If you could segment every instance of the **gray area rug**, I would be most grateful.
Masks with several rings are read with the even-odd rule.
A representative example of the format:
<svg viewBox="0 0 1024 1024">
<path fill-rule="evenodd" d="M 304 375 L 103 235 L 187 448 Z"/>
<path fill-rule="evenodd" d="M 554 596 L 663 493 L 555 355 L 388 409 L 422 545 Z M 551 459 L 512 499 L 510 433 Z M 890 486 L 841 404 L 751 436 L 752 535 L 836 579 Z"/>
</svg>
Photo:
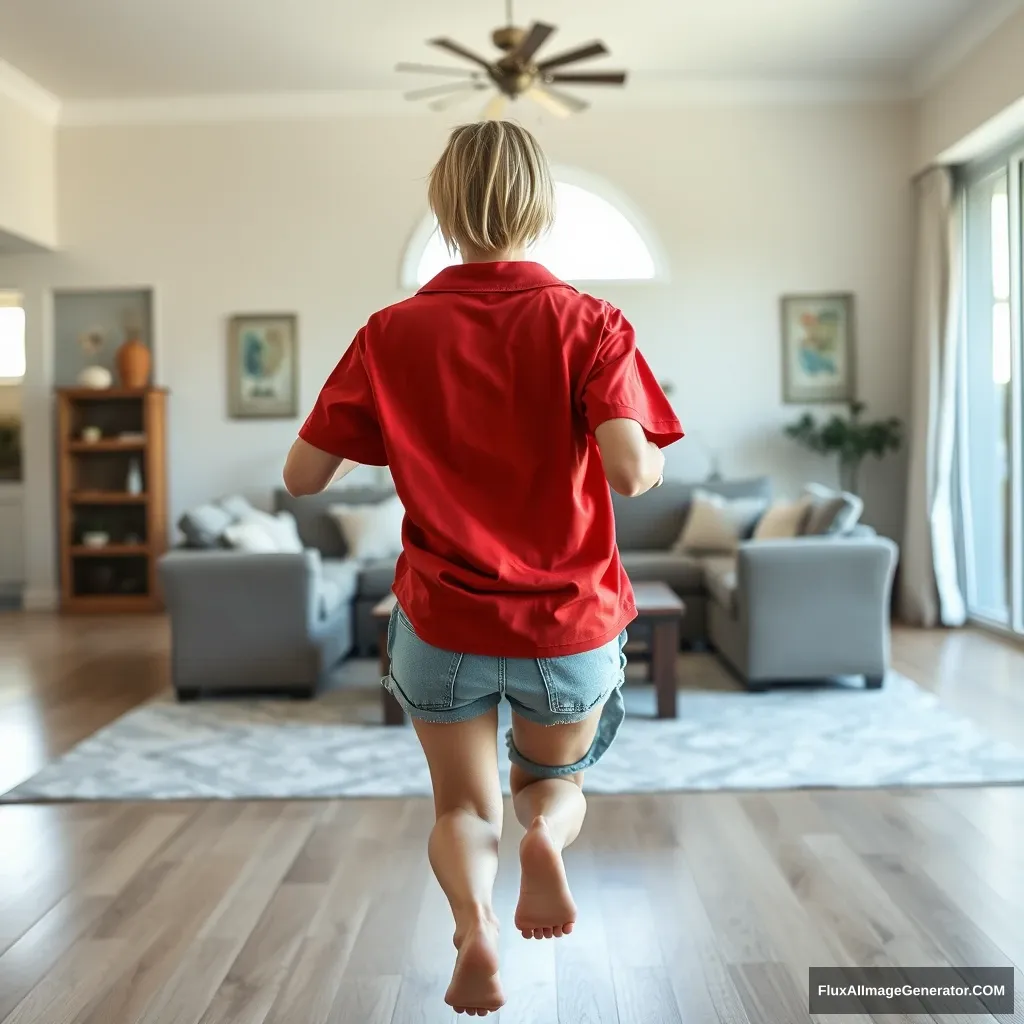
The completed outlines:
<svg viewBox="0 0 1024 1024">
<path fill-rule="evenodd" d="M 682 655 L 678 720 L 655 720 L 653 687 L 635 680 L 626 685 L 628 716 L 611 751 L 587 776 L 587 791 L 594 793 L 968 785 L 1024 782 L 1024 751 L 993 738 L 905 678 L 892 672 L 881 691 L 865 691 L 858 685 L 791 686 L 756 695 L 740 690 L 711 655 Z M 332 690 L 314 702 L 223 700 L 180 705 L 169 698 L 138 707 L 92 737 L 1 798 L 0 802 L 368 797 L 429 795 L 428 770 L 411 728 L 382 727 L 374 663 L 354 661 L 344 665 Z M 502 745 L 500 759 L 507 789 L 507 764 Z"/>
</svg>

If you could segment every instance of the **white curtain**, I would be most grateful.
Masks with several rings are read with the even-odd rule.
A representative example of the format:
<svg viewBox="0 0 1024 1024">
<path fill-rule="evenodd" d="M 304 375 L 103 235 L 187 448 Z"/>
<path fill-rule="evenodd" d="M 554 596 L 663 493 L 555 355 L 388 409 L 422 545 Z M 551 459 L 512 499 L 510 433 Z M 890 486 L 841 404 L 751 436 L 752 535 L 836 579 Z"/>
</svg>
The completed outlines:
<svg viewBox="0 0 1024 1024">
<path fill-rule="evenodd" d="M 954 526 L 953 470 L 957 428 L 956 415 L 961 336 L 960 321 L 963 252 L 961 204 L 950 169 L 934 168 L 916 180 L 917 230 L 912 361 L 912 394 L 906 524 L 900 569 L 899 611 L 905 622 L 926 627 L 963 625 L 967 610 L 958 579 Z"/>
</svg>

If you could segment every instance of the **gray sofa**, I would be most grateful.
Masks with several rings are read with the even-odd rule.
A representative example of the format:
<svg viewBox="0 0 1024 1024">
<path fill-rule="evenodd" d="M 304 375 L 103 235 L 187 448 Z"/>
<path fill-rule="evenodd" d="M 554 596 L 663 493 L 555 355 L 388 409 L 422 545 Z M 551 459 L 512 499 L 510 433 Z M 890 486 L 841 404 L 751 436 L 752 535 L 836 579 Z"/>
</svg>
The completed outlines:
<svg viewBox="0 0 1024 1024">
<path fill-rule="evenodd" d="M 298 697 L 311 697 L 337 661 L 354 652 L 366 656 L 374 651 L 375 631 L 370 615 L 373 606 L 391 590 L 396 560 L 362 563 L 349 559 L 340 532 L 327 513 L 327 506 L 342 499 L 348 504 L 377 503 L 393 493 L 369 488 L 346 488 L 310 498 L 295 500 L 282 489 L 274 493 L 275 511 L 292 511 L 306 550 L 300 553 L 251 554 L 222 549 L 175 548 L 160 560 L 161 579 L 172 628 L 172 680 L 179 699 L 193 699 L 201 693 L 234 691 L 288 693 Z"/>
<path fill-rule="evenodd" d="M 671 481 L 635 500 L 614 496 L 617 540 L 624 565 L 632 581 L 666 581 L 686 603 L 681 632 L 685 642 L 710 645 L 749 689 L 761 690 L 774 683 L 813 680 L 842 676 L 864 676 L 867 687 L 881 687 L 889 662 L 889 623 L 892 580 L 897 560 L 897 545 L 864 526 L 855 526 L 849 533 L 741 542 L 736 554 L 691 555 L 671 551 L 685 521 L 695 486 L 732 498 L 772 496 L 769 478 L 694 484 Z"/>
<path fill-rule="evenodd" d="M 672 481 L 636 500 L 613 495 L 618 543 L 625 568 L 633 581 L 661 581 L 672 587 L 684 600 L 683 639 L 686 644 L 709 644 L 748 687 L 759 690 L 774 682 L 810 680 L 839 675 L 864 675 L 869 686 L 881 685 L 889 660 L 889 605 L 896 546 L 862 526 L 848 534 L 741 543 L 736 553 L 699 556 L 674 552 L 696 485 L 729 497 L 771 497 L 768 478 L 695 485 Z M 173 683 L 184 700 L 204 690 L 284 691 L 309 697 L 338 660 L 352 652 L 365 657 L 376 652 L 376 630 L 370 611 L 392 589 L 395 559 L 360 563 L 350 558 L 327 506 L 379 502 L 391 493 L 376 489 L 343 487 L 318 496 L 294 499 L 281 489 L 274 494 L 274 508 L 293 513 L 306 551 L 298 554 L 247 554 L 226 550 L 175 549 L 161 560 L 161 573 L 172 624 Z"/>
</svg>

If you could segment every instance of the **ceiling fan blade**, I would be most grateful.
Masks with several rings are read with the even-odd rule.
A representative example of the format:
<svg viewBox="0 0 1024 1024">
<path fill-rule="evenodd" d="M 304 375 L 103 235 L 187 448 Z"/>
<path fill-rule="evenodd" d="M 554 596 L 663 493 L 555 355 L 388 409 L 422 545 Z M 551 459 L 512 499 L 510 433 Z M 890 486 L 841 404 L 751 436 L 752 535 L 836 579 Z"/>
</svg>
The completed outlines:
<svg viewBox="0 0 1024 1024">
<path fill-rule="evenodd" d="M 471 97 L 474 93 L 488 87 L 483 83 L 476 83 L 469 89 L 457 92 L 433 101 L 428 104 L 429 109 L 436 111 L 442 111 L 465 101 Z"/>
<path fill-rule="evenodd" d="M 556 30 L 555 26 L 539 22 L 534 22 L 529 31 L 522 41 L 508 56 L 508 61 L 519 61 L 528 62 L 533 56 Z"/>
<path fill-rule="evenodd" d="M 415 100 L 438 96 L 453 92 L 472 91 L 484 87 L 483 83 L 467 82 L 459 82 L 455 83 L 447 83 L 406 92 L 403 96 L 408 100 Z"/>
<path fill-rule="evenodd" d="M 441 48 L 464 58 L 490 71 L 491 66 L 488 61 L 452 40 L 445 38 L 436 38 L 429 41 L 431 45 Z"/>
<path fill-rule="evenodd" d="M 533 100 L 553 115 L 564 118 L 569 116 L 572 112 L 571 107 L 563 102 L 560 98 L 540 86 L 534 86 L 527 90 L 523 95 Z"/>
<path fill-rule="evenodd" d="M 549 69 L 578 61 L 592 58 L 608 54 L 608 50 L 602 42 L 597 41 L 560 54 L 538 64 L 539 70 L 544 71 Z"/>
<path fill-rule="evenodd" d="M 480 72 L 466 68 L 448 67 L 406 62 L 401 62 L 395 65 L 395 71 L 404 72 L 449 75 L 468 77 L 480 77 Z"/>
<path fill-rule="evenodd" d="M 481 113 L 481 120 L 500 120 L 508 102 L 508 97 L 499 91 L 487 104 Z"/>
<path fill-rule="evenodd" d="M 596 85 L 624 85 L 627 77 L 627 72 L 601 72 L 599 73 L 557 73 L 547 76 L 545 80 L 555 83 L 570 83 Z"/>
<path fill-rule="evenodd" d="M 572 113 L 579 113 L 587 109 L 591 104 L 587 101 L 572 95 L 560 89 L 556 89 L 546 84 L 542 86 L 536 86 L 533 88 L 541 90 L 548 96 L 554 99 L 568 109 Z"/>
</svg>

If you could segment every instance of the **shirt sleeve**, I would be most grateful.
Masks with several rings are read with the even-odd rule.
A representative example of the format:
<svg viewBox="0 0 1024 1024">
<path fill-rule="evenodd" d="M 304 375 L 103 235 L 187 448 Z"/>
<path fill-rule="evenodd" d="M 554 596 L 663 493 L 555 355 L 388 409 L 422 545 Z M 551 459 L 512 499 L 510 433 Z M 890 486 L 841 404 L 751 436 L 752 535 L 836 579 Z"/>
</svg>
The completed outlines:
<svg viewBox="0 0 1024 1024">
<path fill-rule="evenodd" d="M 582 407 L 589 429 L 594 432 L 601 423 L 618 418 L 632 419 L 640 423 L 648 440 L 663 448 L 684 436 L 681 425 L 662 389 L 636 345 L 634 330 L 619 310 L 609 307 L 597 356 L 582 387 Z"/>
<path fill-rule="evenodd" d="M 315 405 L 299 432 L 299 436 L 310 445 L 337 457 L 366 465 L 387 466 L 387 457 L 374 394 L 365 364 L 365 329 L 360 331 L 341 359 L 323 387 Z"/>
</svg>

